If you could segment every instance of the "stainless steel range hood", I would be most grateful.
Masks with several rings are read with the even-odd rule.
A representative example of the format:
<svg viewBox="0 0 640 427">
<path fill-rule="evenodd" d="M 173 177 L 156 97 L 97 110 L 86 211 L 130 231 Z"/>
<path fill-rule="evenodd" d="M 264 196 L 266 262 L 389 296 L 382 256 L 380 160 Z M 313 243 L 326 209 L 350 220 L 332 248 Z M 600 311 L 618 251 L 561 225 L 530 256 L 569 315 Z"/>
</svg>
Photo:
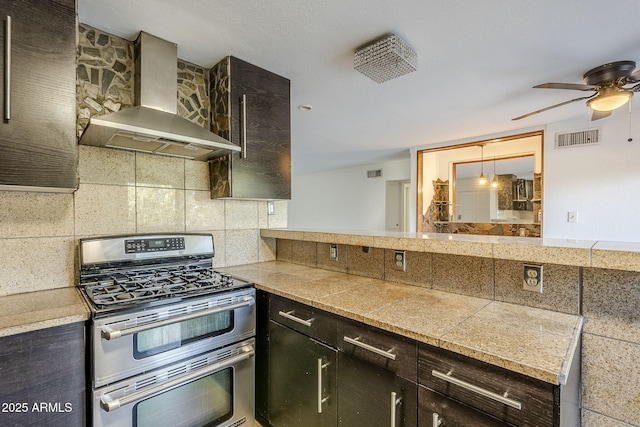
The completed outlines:
<svg viewBox="0 0 640 427">
<path fill-rule="evenodd" d="M 177 115 L 177 45 L 141 31 L 135 43 L 135 77 L 134 81 L 136 106 L 105 115 L 92 117 L 79 142 L 80 144 L 106 147 L 180 157 L 196 160 L 206 160 L 240 150 L 240 147 L 211 132 Z"/>
</svg>

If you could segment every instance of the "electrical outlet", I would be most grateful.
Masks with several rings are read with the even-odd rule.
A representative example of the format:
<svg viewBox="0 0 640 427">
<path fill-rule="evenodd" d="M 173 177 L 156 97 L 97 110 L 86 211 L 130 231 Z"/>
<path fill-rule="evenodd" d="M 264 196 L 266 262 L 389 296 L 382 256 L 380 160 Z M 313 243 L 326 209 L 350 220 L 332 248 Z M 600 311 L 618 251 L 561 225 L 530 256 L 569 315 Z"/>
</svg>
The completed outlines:
<svg viewBox="0 0 640 427">
<path fill-rule="evenodd" d="M 337 261 L 338 259 L 338 245 L 336 244 L 330 244 L 329 248 L 330 250 L 329 252 L 329 256 L 330 260 Z"/>
<path fill-rule="evenodd" d="M 394 251 L 394 269 L 397 270 L 402 271 L 406 271 L 406 251 L 396 251 L 398 250 Z"/>
<path fill-rule="evenodd" d="M 543 265 L 533 265 L 523 264 L 523 289 L 529 291 L 543 293 L 543 274 Z"/>
</svg>

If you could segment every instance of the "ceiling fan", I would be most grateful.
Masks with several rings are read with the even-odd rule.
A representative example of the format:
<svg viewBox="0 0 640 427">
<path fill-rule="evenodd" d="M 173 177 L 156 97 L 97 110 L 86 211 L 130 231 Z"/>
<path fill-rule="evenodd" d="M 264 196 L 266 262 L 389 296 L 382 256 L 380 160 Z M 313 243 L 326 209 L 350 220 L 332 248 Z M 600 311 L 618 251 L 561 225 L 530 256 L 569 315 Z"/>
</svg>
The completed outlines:
<svg viewBox="0 0 640 427">
<path fill-rule="evenodd" d="M 634 72 L 636 64 L 634 61 L 618 61 L 599 66 L 586 72 L 583 77 L 585 84 L 559 83 L 547 83 L 535 86 L 533 88 L 564 89 L 586 91 L 596 91 L 591 95 L 577 98 L 554 105 L 517 117 L 511 120 L 518 120 L 558 107 L 581 100 L 587 100 L 586 105 L 592 109 L 591 120 L 597 120 L 609 116 L 611 112 L 627 103 L 631 98 L 634 92 L 640 91 L 640 70 Z M 625 89 L 624 85 L 634 84 L 636 85 Z"/>
</svg>

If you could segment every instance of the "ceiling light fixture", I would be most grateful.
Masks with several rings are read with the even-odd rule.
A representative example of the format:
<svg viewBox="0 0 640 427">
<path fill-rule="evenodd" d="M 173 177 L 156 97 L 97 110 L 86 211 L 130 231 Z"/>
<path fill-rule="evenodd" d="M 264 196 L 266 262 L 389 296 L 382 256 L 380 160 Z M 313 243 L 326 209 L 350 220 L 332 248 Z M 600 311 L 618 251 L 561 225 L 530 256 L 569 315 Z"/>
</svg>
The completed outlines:
<svg viewBox="0 0 640 427">
<path fill-rule="evenodd" d="M 626 104 L 630 100 L 633 95 L 633 92 L 628 90 L 621 90 L 612 87 L 603 89 L 598 95 L 588 101 L 587 102 L 587 106 L 596 111 L 600 111 L 607 112 L 612 111 Z"/>
<path fill-rule="evenodd" d="M 417 53 L 403 40 L 395 34 L 391 34 L 375 41 L 368 45 L 358 49 L 354 55 L 354 68 L 361 73 L 378 83 L 382 83 L 387 81 L 417 70 Z"/>
</svg>

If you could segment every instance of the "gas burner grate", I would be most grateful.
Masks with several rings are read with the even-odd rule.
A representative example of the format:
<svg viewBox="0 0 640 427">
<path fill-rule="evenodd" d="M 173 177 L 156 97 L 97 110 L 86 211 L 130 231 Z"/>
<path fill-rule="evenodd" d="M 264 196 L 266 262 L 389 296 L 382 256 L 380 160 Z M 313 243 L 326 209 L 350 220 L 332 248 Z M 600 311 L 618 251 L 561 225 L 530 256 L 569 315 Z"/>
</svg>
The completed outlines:
<svg viewBox="0 0 640 427">
<path fill-rule="evenodd" d="M 112 272 L 101 274 L 97 277 L 86 278 L 80 282 L 87 296 L 97 307 L 101 308 L 123 304 L 142 302 L 150 300 L 185 295 L 207 293 L 232 287 L 234 283 L 231 276 L 213 270 L 210 264 L 204 266 L 200 264 L 191 264 L 168 267 Z"/>
</svg>

